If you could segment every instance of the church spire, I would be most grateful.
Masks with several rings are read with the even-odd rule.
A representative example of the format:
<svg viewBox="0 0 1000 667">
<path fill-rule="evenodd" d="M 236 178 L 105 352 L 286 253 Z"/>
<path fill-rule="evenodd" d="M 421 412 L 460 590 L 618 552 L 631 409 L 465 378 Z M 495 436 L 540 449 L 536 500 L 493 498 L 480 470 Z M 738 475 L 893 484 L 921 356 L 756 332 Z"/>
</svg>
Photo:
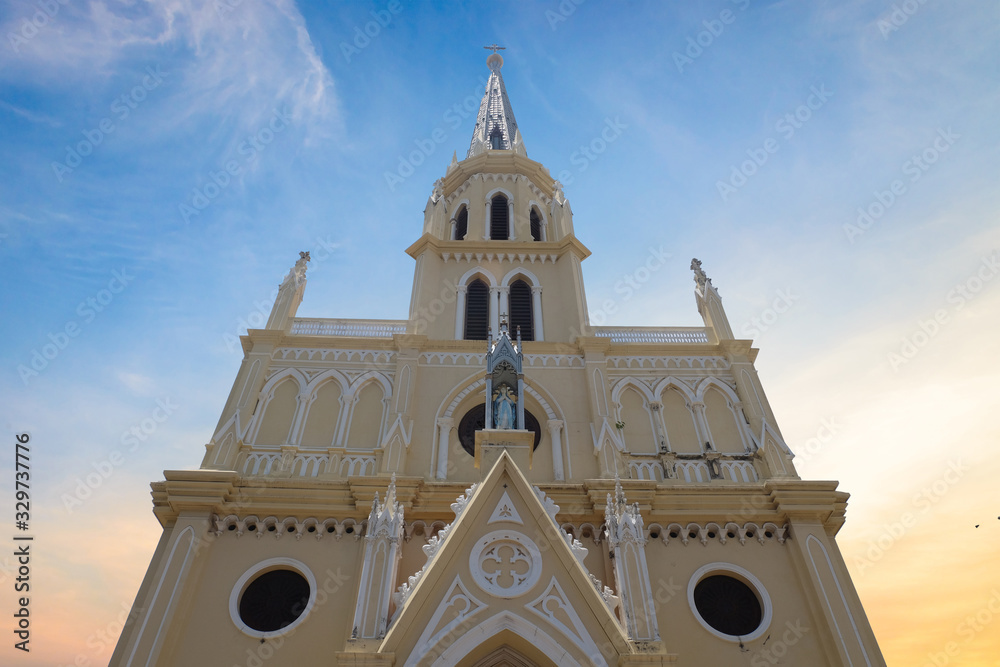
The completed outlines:
<svg viewBox="0 0 1000 667">
<path fill-rule="evenodd" d="M 480 108 L 467 158 L 480 154 L 488 150 L 511 150 L 520 155 L 527 156 L 505 88 L 501 73 L 503 58 L 496 52 L 505 48 L 495 44 L 484 48 L 494 51 L 487 59 L 487 65 L 491 71 Z"/>
</svg>

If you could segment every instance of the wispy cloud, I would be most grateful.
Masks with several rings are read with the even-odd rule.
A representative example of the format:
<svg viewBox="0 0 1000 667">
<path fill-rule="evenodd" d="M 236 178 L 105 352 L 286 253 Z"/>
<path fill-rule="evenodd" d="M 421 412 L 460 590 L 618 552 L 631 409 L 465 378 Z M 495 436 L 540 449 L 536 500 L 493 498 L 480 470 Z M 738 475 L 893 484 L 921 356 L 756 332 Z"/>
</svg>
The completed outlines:
<svg viewBox="0 0 1000 667">
<path fill-rule="evenodd" d="M 102 84 L 155 61 L 167 72 L 171 102 L 165 118 L 174 128 L 182 127 L 186 121 L 210 116 L 216 119 L 221 128 L 244 131 L 256 129 L 275 107 L 287 107 L 296 121 L 313 125 L 316 131 L 333 119 L 336 109 L 332 77 L 316 51 L 303 17 L 292 1 L 261 2 L 167 0 L 136 4 L 121 2 L 92 2 L 83 7 L 64 6 L 28 39 L 17 44 L 15 56 L 0 59 L 0 78 L 10 81 L 30 81 L 71 91 Z M 18 3 L 0 27 L 0 33 L 20 35 L 24 20 L 38 9 L 31 3 Z"/>
</svg>

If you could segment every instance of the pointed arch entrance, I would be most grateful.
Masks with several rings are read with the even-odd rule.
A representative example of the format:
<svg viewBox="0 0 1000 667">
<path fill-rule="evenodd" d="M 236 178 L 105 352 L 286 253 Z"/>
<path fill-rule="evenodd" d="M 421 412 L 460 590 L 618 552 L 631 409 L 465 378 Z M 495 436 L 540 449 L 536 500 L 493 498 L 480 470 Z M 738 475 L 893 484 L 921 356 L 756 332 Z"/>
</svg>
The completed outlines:
<svg viewBox="0 0 1000 667">
<path fill-rule="evenodd" d="M 583 664 L 579 660 L 587 654 L 578 647 L 574 647 L 581 655 L 575 655 L 541 628 L 518 615 L 505 611 L 485 620 L 455 641 L 433 662 L 433 667 L 445 667 L 514 664 L 521 664 L 542 667 L 552 667 Z M 525 663 L 489 662 L 505 654 L 518 655 Z M 607 665 L 599 654 L 591 657 L 596 665 Z"/>
</svg>

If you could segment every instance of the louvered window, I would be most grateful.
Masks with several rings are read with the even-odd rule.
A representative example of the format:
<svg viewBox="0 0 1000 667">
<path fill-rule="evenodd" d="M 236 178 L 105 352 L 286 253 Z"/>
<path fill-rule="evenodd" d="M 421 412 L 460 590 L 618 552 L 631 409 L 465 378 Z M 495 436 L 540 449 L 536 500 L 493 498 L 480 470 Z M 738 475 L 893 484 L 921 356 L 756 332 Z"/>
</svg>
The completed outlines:
<svg viewBox="0 0 1000 667">
<path fill-rule="evenodd" d="M 502 195 L 496 195 L 491 202 L 490 238 L 493 240 L 507 240 L 509 237 L 509 215 L 507 198 Z"/>
<path fill-rule="evenodd" d="M 489 288 L 482 280 L 477 279 L 467 286 L 464 335 L 465 340 L 486 340 L 489 320 Z"/>
<path fill-rule="evenodd" d="M 541 230 L 541 221 L 537 209 L 533 208 L 532 207 L 530 215 L 530 232 L 534 241 L 542 241 Z"/>
<path fill-rule="evenodd" d="M 528 284 L 522 280 L 518 280 L 511 285 L 509 295 L 510 317 L 510 331 L 515 337 L 519 326 L 522 341 L 534 341 L 533 330 L 532 293 Z"/>
<path fill-rule="evenodd" d="M 464 240 L 468 231 L 468 210 L 464 205 L 456 217 L 455 236 L 455 240 Z"/>
</svg>

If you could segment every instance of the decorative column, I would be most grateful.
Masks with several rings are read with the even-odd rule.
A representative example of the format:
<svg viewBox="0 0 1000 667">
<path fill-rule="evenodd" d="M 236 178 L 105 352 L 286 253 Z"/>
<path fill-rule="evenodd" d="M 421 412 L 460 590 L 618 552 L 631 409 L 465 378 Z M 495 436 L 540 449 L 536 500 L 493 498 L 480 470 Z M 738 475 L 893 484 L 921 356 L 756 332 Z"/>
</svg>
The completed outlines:
<svg viewBox="0 0 1000 667">
<path fill-rule="evenodd" d="M 299 393 L 296 397 L 296 409 L 287 439 L 286 445 L 299 445 L 304 428 L 307 410 L 310 404 L 311 393 Z"/>
<path fill-rule="evenodd" d="M 501 317 L 506 318 L 508 322 L 510 322 L 509 303 L 509 296 L 510 286 L 502 286 L 498 288 L 499 292 L 499 313 Z"/>
<path fill-rule="evenodd" d="M 663 426 L 662 411 L 662 403 L 658 401 L 653 401 L 648 404 L 653 413 L 653 419 L 655 427 L 658 444 L 658 448 L 660 452 L 666 452 L 668 449 L 665 432 Z"/>
<path fill-rule="evenodd" d="M 705 404 L 702 402 L 693 402 L 689 405 L 694 415 L 694 419 L 697 433 L 700 441 L 699 444 L 703 451 L 710 451 L 712 448 L 710 433 L 705 412 Z"/>
<path fill-rule="evenodd" d="M 651 589 L 644 549 L 646 542 L 644 526 L 637 504 L 628 506 L 620 482 L 616 475 L 615 495 L 607 494 L 606 517 L 609 549 L 614 562 L 615 575 L 626 633 L 631 641 L 660 641 L 653 597 Z"/>
<path fill-rule="evenodd" d="M 532 300 L 533 317 L 534 333 L 534 341 L 544 341 L 542 310 L 541 300 L 542 286 L 531 286 Z"/>
<path fill-rule="evenodd" d="M 517 382 L 517 387 L 516 428 L 519 430 L 525 430 L 524 421 L 524 403 L 525 387 L 523 375 L 519 374 Z"/>
<path fill-rule="evenodd" d="M 743 446 L 746 453 L 752 453 L 752 440 L 749 429 L 749 420 L 746 414 L 742 400 L 731 404 L 732 413 L 737 424 L 737 429 L 740 435 Z"/>
<path fill-rule="evenodd" d="M 516 240 L 515 228 L 514 209 L 513 199 L 512 198 L 508 200 L 508 240 Z"/>
<path fill-rule="evenodd" d="M 454 217 L 450 221 L 450 240 L 456 240 L 457 225 L 457 221 Z"/>
<path fill-rule="evenodd" d="M 492 412 L 493 402 L 493 397 L 492 374 L 488 372 L 485 378 L 486 389 L 485 412 L 485 427 L 487 430 L 494 429 Z"/>
<path fill-rule="evenodd" d="M 490 287 L 490 295 L 489 310 L 491 331 L 495 334 L 499 332 L 499 320 L 498 297 L 500 291 L 500 287 Z"/>
<path fill-rule="evenodd" d="M 461 285 L 457 287 L 456 306 L 455 340 L 460 340 L 464 339 L 464 330 L 466 306 L 466 301 L 467 285 Z"/>
<path fill-rule="evenodd" d="M 491 204 L 492 202 L 489 198 L 485 203 L 485 216 L 484 233 L 483 240 L 490 240 L 491 236 Z"/>
<path fill-rule="evenodd" d="M 449 443 L 451 429 L 453 425 L 453 418 L 438 418 L 436 422 L 439 431 L 438 438 L 437 466 L 436 475 L 437 479 L 443 480 L 447 478 Z"/>
<path fill-rule="evenodd" d="M 389 615 L 389 604 L 396 580 L 399 561 L 401 557 L 400 542 L 404 532 L 404 514 L 396 498 L 395 475 L 392 475 L 384 503 L 380 503 L 377 492 L 374 498 L 366 530 L 364 556 L 358 594 L 358 600 L 353 623 L 352 637 L 362 639 L 381 639 L 385 636 Z"/>
<path fill-rule="evenodd" d="M 547 425 L 550 434 L 554 474 L 555 481 L 564 481 L 565 477 L 561 437 L 561 432 L 565 422 L 559 420 L 548 420 Z"/>
</svg>

